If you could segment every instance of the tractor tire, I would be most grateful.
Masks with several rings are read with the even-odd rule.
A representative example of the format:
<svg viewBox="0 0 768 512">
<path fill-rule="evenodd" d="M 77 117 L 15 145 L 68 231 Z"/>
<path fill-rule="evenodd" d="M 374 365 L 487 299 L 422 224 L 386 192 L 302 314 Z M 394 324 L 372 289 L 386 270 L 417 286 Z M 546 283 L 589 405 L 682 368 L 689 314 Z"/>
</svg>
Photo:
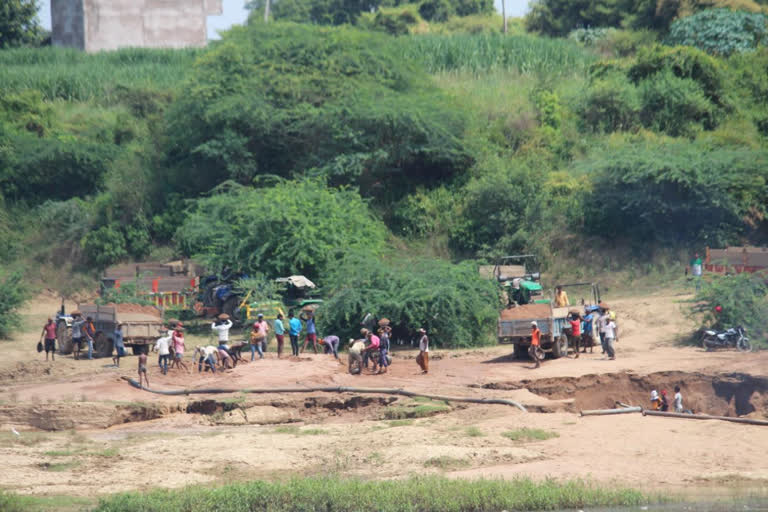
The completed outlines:
<svg viewBox="0 0 768 512">
<path fill-rule="evenodd" d="M 527 350 L 518 343 L 513 344 L 514 350 L 513 354 L 515 359 L 523 359 L 528 358 L 528 354 Z"/>
<path fill-rule="evenodd" d="M 66 324 L 65 320 L 60 320 L 57 325 L 57 332 L 58 350 L 59 354 L 64 355 L 72 353 L 73 349 L 72 339 L 71 334 L 71 330 Z"/>
<path fill-rule="evenodd" d="M 101 357 L 111 357 L 113 350 L 113 342 L 104 332 L 100 331 L 95 334 L 94 340 L 94 356 L 98 358 Z"/>
<path fill-rule="evenodd" d="M 223 314 L 224 313 L 228 314 L 234 324 L 239 325 L 242 323 L 242 312 L 239 307 L 241 300 L 239 296 L 233 295 L 228 298 L 223 304 L 221 309 Z"/>
<path fill-rule="evenodd" d="M 552 352 L 553 358 L 557 359 L 562 357 L 566 357 L 568 353 L 568 340 L 566 334 L 562 334 L 553 342 Z"/>
</svg>

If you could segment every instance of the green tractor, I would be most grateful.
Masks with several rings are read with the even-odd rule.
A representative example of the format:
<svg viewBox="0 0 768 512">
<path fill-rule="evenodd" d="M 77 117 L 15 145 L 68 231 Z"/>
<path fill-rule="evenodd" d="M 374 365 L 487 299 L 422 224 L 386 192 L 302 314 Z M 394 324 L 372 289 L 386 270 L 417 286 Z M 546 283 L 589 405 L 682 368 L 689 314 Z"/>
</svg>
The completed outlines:
<svg viewBox="0 0 768 512">
<path fill-rule="evenodd" d="M 285 315 L 288 310 L 294 309 L 304 313 L 313 312 L 323 301 L 318 296 L 318 291 L 316 285 L 302 274 L 293 276 L 274 279 L 282 300 L 256 301 L 249 301 L 250 295 L 246 296 L 241 303 L 242 315 L 246 322 L 256 319 L 259 314 L 263 314 L 267 320 L 276 318 L 278 313 Z"/>
</svg>

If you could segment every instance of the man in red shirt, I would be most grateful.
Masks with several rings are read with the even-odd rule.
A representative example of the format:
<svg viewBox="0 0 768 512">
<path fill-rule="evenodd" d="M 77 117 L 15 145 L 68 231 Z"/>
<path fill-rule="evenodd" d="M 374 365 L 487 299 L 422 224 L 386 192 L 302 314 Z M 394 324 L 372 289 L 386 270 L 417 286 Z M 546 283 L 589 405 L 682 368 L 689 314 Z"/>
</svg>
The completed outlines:
<svg viewBox="0 0 768 512">
<path fill-rule="evenodd" d="M 57 336 L 56 329 L 56 324 L 54 323 L 52 318 L 48 318 L 46 324 L 44 325 L 41 337 L 44 337 L 44 347 L 46 355 L 46 362 L 48 359 L 48 355 L 50 351 L 51 354 L 51 361 L 55 360 L 55 345 Z"/>
<path fill-rule="evenodd" d="M 539 368 L 541 366 L 540 357 L 544 355 L 541 352 L 540 346 L 541 332 L 537 325 L 536 320 L 530 323 L 532 328 L 531 337 L 531 344 L 529 348 L 529 354 L 536 364 L 535 368 Z"/>
<path fill-rule="evenodd" d="M 580 314 L 576 311 L 571 311 L 569 315 L 569 320 L 568 321 L 570 325 L 569 345 L 574 346 L 575 348 L 575 358 L 579 357 L 581 334 L 581 319 Z"/>
</svg>

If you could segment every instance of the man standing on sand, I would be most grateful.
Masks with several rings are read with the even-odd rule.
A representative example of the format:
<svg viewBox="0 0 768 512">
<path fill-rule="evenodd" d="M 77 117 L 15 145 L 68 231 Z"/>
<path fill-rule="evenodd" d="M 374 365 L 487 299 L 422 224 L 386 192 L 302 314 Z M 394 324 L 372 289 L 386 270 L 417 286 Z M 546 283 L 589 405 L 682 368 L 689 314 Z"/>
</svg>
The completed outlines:
<svg viewBox="0 0 768 512">
<path fill-rule="evenodd" d="M 233 325 L 228 314 L 220 314 L 216 322 L 211 325 L 212 330 L 216 332 L 218 336 L 219 345 L 226 345 L 229 340 L 229 331 Z"/>
<path fill-rule="evenodd" d="M 532 328 L 531 337 L 531 343 L 528 351 L 530 356 L 535 362 L 536 365 L 535 368 L 539 368 L 541 365 L 539 354 L 540 350 L 541 330 L 538 327 L 536 320 L 530 323 Z"/>
<path fill-rule="evenodd" d="M 697 293 L 700 290 L 703 271 L 703 263 L 698 253 L 696 253 L 690 262 L 691 273 L 695 282 L 695 287 Z"/>
<path fill-rule="evenodd" d="M 314 353 L 316 354 L 318 353 L 317 346 L 317 337 L 314 314 L 315 313 L 311 312 L 307 314 L 306 325 L 306 337 L 301 352 L 305 351 L 309 342 L 311 342 L 313 347 Z"/>
<path fill-rule="evenodd" d="M 276 337 L 278 358 L 281 358 L 283 350 L 285 330 L 285 327 L 283 323 L 283 314 L 279 313 L 274 323 L 275 337 Z"/>
<path fill-rule="evenodd" d="M 41 334 L 41 338 L 44 338 L 44 347 L 46 355 L 46 361 L 48 361 L 48 355 L 50 351 L 52 361 L 56 359 L 54 355 L 55 351 L 56 337 L 56 325 L 53 321 L 53 319 L 49 317 L 46 324 L 44 326 Z"/>
<path fill-rule="evenodd" d="M 159 364 L 163 375 L 166 375 L 168 371 L 169 360 L 170 354 L 170 345 L 172 337 L 172 334 L 166 334 L 166 335 L 157 339 L 154 349 L 158 352 L 159 358 Z"/>
<path fill-rule="evenodd" d="M 674 390 L 675 392 L 673 404 L 676 413 L 682 413 L 684 412 L 682 403 L 682 399 L 681 390 L 680 386 L 675 386 Z"/>
<path fill-rule="evenodd" d="M 114 339 L 114 348 L 117 354 L 113 358 L 113 362 L 117 368 L 119 366 L 119 362 L 121 357 L 125 355 L 124 337 L 123 328 L 123 324 L 118 323 L 115 328 L 113 335 Z"/>
<path fill-rule="evenodd" d="M 575 358 L 579 358 L 580 343 L 582 338 L 581 331 L 581 317 L 578 311 L 571 311 L 569 314 L 568 320 L 570 327 L 569 343 L 574 347 L 575 354 Z"/>
<path fill-rule="evenodd" d="M 83 327 L 84 334 L 87 340 L 88 348 L 88 359 L 91 360 L 93 359 L 93 353 L 94 341 L 96 332 L 92 317 L 88 316 Z"/>
<path fill-rule="evenodd" d="M 83 327 L 86 321 L 82 318 L 82 314 L 78 311 L 73 311 L 72 314 L 73 319 L 71 329 L 72 327 L 72 340 L 74 352 L 74 359 L 78 360 L 80 355 L 83 333 Z"/>
<path fill-rule="evenodd" d="M 618 336 L 618 329 L 614 321 L 610 319 L 610 316 L 608 316 L 608 320 L 604 326 L 604 340 L 605 350 L 608 355 L 610 360 L 615 360 L 615 350 L 614 343 Z"/>
<path fill-rule="evenodd" d="M 149 383 L 147 371 L 147 363 L 148 359 L 146 354 L 143 350 L 138 357 L 138 366 L 139 384 L 141 389 L 145 389 L 141 382 L 146 381 L 146 388 L 149 388 Z"/>
<path fill-rule="evenodd" d="M 292 351 L 292 355 L 298 357 L 299 355 L 299 344 L 298 339 L 302 329 L 302 325 L 300 320 L 294 316 L 293 310 L 289 310 L 289 334 L 291 345 Z"/>
<path fill-rule="evenodd" d="M 268 322 L 265 321 L 263 314 L 258 314 L 257 320 L 260 330 L 264 336 L 262 340 L 262 347 L 261 354 L 266 353 L 267 349 L 268 340 L 269 332 L 270 328 Z"/>
<path fill-rule="evenodd" d="M 418 332 L 421 336 L 419 343 L 419 349 L 420 351 L 416 359 L 417 364 L 419 365 L 422 371 L 422 374 L 427 374 L 429 370 L 429 340 L 425 328 L 419 328 Z"/>
</svg>

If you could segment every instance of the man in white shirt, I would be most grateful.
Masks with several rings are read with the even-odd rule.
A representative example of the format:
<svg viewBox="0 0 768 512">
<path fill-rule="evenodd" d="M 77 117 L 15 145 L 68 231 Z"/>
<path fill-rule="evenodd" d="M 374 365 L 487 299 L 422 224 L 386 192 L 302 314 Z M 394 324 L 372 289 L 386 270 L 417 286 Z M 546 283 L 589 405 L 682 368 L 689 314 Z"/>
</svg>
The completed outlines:
<svg viewBox="0 0 768 512">
<path fill-rule="evenodd" d="M 419 348 L 420 352 L 416 359 L 417 364 L 419 365 L 421 369 L 423 374 L 427 374 L 429 369 L 429 340 L 427 336 L 426 331 L 423 327 L 417 331 L 421 335 L 419 343 Z"/>
<path fill-rule="evenodd" d="M 218 358 L 218 348 L 211 345 L 203 347 L 198 346 L 195 350 L 194 357 L 199 357 L 198 364 L 198 371 L 201 373 L 204 361 L 210 368 L 215 375 L 216 371 L 216 365 Z"/>
<path fill-rule="evenodd" d="M 212 324 L 212 330 L 217 332 L 219 343 L 219 345 L 226 345 L 229 340 L 229 331 L 233 325 L 229 319 L 229 315 L 225 314 L 218 315 L 218 320 Z"/>
<path fill-rule="evenodd" d="M 156 344 L 154 348 L 159 354 L 159 363 L 161 370 L 164 375 L 167 374 L 169 361 L 170 351 L 170 346 L 171 336 L 167 335 L 157 339 Z"/>
<path fill-rule="evenodd" d="M 610 360 L 615 360 L 615 353 L 614 342 L 617 337 L 618 333 L 618 329 L 615 323 L 609 317 L 607 321 L 604 326 L 604 340 L 605 350 L 608 354 Z"/>
<path fill-rule="evenodd" d="M 349 341 L 350 345 L 348 352 L 348 370 L 350 374 L 360 374 L 362 370 L 362 353 L 365 349 L 365 342 L 361 339 L 356 340 L 350 339 Z"/>
<path fill-rule="evenodd" d="M 681 390 L 679 386 L 675 386 L 675 392 L 673 404 L 674 405 L 674 409 L 676 413 L 682 413 L 684 412 L 682 403 L 682 399 Z"/>
</svg>

